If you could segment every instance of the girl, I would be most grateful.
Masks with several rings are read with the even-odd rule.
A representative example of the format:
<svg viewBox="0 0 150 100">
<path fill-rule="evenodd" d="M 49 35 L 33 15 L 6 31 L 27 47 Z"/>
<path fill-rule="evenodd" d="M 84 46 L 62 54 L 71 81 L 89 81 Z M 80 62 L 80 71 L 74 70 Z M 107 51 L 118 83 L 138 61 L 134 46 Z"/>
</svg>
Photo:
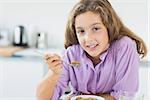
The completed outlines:
<svg viewBox="0 0 150 100">
<path fill-rule="evenodd" d="M 82 94 L 90 94 L 94 95 L 101 96 L 107 100 L 119 100 L 120 96 L 125 95 L 133 98 L 135 94 L 138 90 L 138 74 L 139 60 L 139 56 L 144 57 L 147 51 L 144 43 L 142 39 L 137 36 L 124 25 L 119 18 L 113 9 L 110 3 L 106 0 L 82 0 L 76 4 L 71 12 L 70 17 L 67 24 L 65 36 L 65 47 L 66 49 L 63 55 L 63 60 L 56 54 L 49 54 L 45 55 L 45 59 L 50 69 L 46 76 L 40 84 L 37 89 L 37 96 L 39 100 L 58 100 L 60 96 L 64 93 L 69 82 L 71 83 L 73 90 L 74 95 L 80 92 Z M 79 61 L 80 65 L 75 66 L 71 66 L 68 64 L 74 61 Z M 53 73 L 50 72 L 52 69 Z"/>
</svg>

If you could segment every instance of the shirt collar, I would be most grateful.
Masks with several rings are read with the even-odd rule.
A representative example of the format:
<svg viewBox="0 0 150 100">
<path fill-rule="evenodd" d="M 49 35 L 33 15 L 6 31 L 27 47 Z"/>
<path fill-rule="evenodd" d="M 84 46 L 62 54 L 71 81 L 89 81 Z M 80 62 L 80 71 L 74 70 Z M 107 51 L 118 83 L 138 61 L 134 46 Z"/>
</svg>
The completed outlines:
<svg viewBox="0 0 150 100">
<path fill-rule="evenodd" d="M 106 51 L 101 54 L 99 58 L 100 58 L 101 61 L 104 61 L 108 53 L 108 48 Z"/>
<path fill-rule="evenodd" d="M 109 47 L 106 51 L 101 54 L 99 58 L 100 58 L 102 62 L 103 62 L 107 55 L 109 50 Z M 86 54 L 84 50 L 83 50 L 81 46 L 80 45 L 80 49 L 82 56 L 85 56 Z"/>
</svg>

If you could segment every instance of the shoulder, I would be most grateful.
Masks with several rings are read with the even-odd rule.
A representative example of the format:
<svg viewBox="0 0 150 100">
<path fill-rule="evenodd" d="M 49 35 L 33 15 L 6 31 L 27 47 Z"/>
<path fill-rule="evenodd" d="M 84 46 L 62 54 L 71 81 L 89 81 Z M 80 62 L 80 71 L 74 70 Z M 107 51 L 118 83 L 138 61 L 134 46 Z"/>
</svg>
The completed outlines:
<svg viewBox="0 0 150 100">
<path fill-rule="evenodd" d="M 113 43 L 113 46 L 116 47 L 114 48 L 118 50 L 123 49 L 121 50 L 125 49 L 123 50 L 128 49 L 136 49 L 136 45 L 135 41 L 131 39 L 131 38 L 127 36 L 123 36 L 123 37 L 117 40 Z"/>
<path fill-rule="evenodd" d="M 120 69 L 117 70 L 123 70 L 122 68 L 126 68 L 131 66 L 130 65 L 138 66 L 139 60 L 139 56 L 137 51 L 136 42 L 129 37 L 125 36 L 121 38 L 122 39 L 117 40 L 112 44 L 115 46 L 112 46 L 114 53 L 113 51 L 115 59 L 113 60 L 115 60 L 116 68 L 120 68 Z"/>
</svg>

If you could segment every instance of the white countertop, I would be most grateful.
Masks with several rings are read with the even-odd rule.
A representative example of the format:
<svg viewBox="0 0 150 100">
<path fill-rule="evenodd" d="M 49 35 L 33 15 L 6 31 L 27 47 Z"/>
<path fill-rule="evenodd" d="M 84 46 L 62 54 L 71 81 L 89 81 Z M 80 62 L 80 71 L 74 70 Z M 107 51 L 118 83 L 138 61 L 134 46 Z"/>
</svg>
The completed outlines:
<svg viewBox="0 0 150 100">
<path fill-rule="evenodd" d="M 37 100 L 37 98 L 35 97 L 0 97 L 0 100 Z"/>
<path fill-rule="evenodd" d="M 28 49 L 25 49 L 21 51 L 16 52 L 13 56 L 17 56 L 30 57 L 39 57 L 43 55 L 41 55 L 34 51 L 36 51 L 37 50 L 42 53 L 43 53 L 43 54 L 47 52 L 50 53 L 54 53 L 61 54 L 61 53 L 63 49 L 58 48 L 54 48 L 42 49 L 30 48 L 26 48 Z"/>
<path fill-rule="evenodd" d="M 47 52 L 48 53 L 56 53 L 60 55 L 61 55 L 61 54 L 63 50 L 63 48 L 55 48 L 41 49 L 32 48 L 28 48 L 17 52 L 12 56 L 17 57 L 39 57 L 39 58 L 43 56 L 34 51 L 37 50 L 43 54 Z M 141 59 L 140 64 L 141 66 L 142 64 L 142 66 L 147 68 L 148 66 L 150 69 L 150 60 L 145 59 Z"/>
</svg>

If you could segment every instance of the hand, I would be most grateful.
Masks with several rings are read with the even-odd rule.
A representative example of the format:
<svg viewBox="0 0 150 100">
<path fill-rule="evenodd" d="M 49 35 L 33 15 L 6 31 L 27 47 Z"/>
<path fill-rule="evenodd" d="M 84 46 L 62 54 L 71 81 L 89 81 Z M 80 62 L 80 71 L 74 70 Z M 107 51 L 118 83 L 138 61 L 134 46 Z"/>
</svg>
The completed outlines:
<svg viewBox="0 0 150 100">
<path fill-rule="evenodd" d="M 103 93 L 91 94 L 82 93 L 82 95 L 94 95 L 103 97 L 105 100 L 116 100 L 114 97 L 107 93 Z"/>
<path fill-rule="evenodd" d="M 45 54 L 44 58 L 46 63 L 48 64 L 48 68 L 52 70 L 54 73 L 55 74 L 60 74 L 62 69 L 62 61 L 60 56 L 56 54 Z"/>
<path fill-rule="evenodd" d="M 102 97 L 106 100 L 116 100 L 114 97 L 109 94 L 105 93 L 104 94 L 102 93 L 98 94 L 95 95 L 100 96 Z"/>
</svg>

